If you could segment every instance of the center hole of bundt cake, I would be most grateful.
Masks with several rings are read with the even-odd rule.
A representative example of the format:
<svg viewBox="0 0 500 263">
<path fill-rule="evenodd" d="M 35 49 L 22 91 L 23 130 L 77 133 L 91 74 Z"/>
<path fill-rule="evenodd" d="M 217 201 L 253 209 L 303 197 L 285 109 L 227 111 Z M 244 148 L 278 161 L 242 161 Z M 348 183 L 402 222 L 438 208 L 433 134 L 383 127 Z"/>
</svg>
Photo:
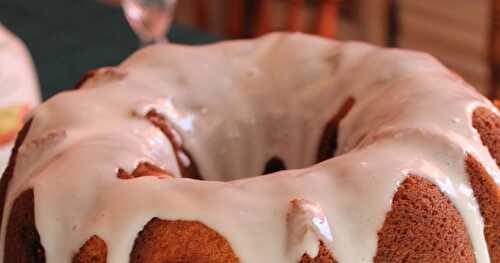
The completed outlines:
<svg viewBox="0 0 500 263">
<path fill-rule="evenodd" d="M 340 123 L 347 115 L 350 111 L 354 105 L 355 100 L 350 96 L 344 103 L 341 107 L 339 111 L 335 114 L 325 126 L 319 145 L 317 154 L 316 159 L 317 162 L 321 162 L 333 157 L 337 148 L 338 144 L 338 132 Z"/>
<path fill-rule="evenodd" d="M 340 108 L 336 113 L 324 127 L 322 136 L 320 140 L 316 157 L 316 162 L 318 163 L 324 161 L 333 157 L 338 145 L 337 143 L 338 135 L 338 131 L 340 123 L 347 115 L 350 111 L 354 105 L 355 100 L 350 96 L 343 104 Z M 283 170 L 286 170 L 286 166 L 283 160 L 279 156 L 274 156 L 266 162 L 263 174 L 268 174 L 276 172 Z"/>
<path fill-rule="evenodd" d="M 170 141 L 174 149 L 177 153 L 176 157 L 178 164 L 181 169 L 181 173 L 183 177 L 187 177 L 195 179 L 202 179 L 195 161 L 176 139 L 175 132 L 164 116 L 154 110 L 150 110 L 146 115 L 146 118 L 154 125 L 161 130 Z M 352 97 L 349 97 L 342 105 L 339 109 L 324 126 L 322 135 L 320 139 L 315 159 L 317 163 L 332 158 L 337 148 L 337 143 L 338 131 L 341 120 L 345 118 L 353 106 L 355 101 Z M 274 156 L 265 163 L 262 171 L 264 175 L 287 169 L 286 163 L 281 156 Z M 134 173 L 126 174 L 122 169 L 119 174 L 120 179 L 127 179 L 137 177 L 136 175 L 141 173 Z M 179 156 L 184 156 L 190 160 L 190 166 L 185 166 L 180 159 Z M 158 171 L 158 169 L 154 169 L 154 174 L 161 174 L 165 171 Z M 150 164 L 144 164 L 139 168 L 150 167 Z M 141 171 L 145 169 L 140 169 Z"/>
<path fill-rule="evenodd" d="M 286 167 L 283 161 L 283 160 L 278 157 L 273 157 L 266 163 L 263 174 L 268 174 L 276 172 L 283 170 L 286 170 Z"/>
</svg>

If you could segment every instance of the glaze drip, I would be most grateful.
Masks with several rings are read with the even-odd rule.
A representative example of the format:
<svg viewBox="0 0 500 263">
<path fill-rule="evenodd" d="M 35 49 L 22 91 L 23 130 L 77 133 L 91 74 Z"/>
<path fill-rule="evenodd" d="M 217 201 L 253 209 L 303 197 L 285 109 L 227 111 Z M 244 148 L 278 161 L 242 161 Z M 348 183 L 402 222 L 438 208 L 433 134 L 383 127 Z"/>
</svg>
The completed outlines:
<svg viewBox="0 0 500 263">
<path fill-rule="evenodd" d="M 433 58 L 425 54 L 395 49 L 383 49 L 356 42 L 343 43 L 301 34 L 282 34 L 276 33 L 251 41 L 234 41 L 199 47 L 172 45 L 156 45 L 138 51 L 115 69 L 126 74 L 118 78 L 100 78 L 100 70 L 78 90 L 58 94 L 38 108 L 14 169 L 15 176 L 9 184 L 1 232 L 0 243 L 4 247 L 7 222 L 15 199 L 28 188 L 34 191 L 36 225 L 48 262 L 70 262 L 73 255 L 91 236 L 98 236 L 107 246 L 107 263 L 127 262 L 138 234 L 154 218 L 163 222 L 196 222 L 225 239 L 240 262 L 263 262 L 284 263 L 305 253 L 312 256 L 318 253 L 318 238 L 333 254 L 338 262 L 371 262 L 377 253 L 377 233 L 381 229 L 399 185 L 411 174 L 418 175 L 436 186 L 456 208 L 464 223 L 478 263 L 490 262 L 484 234 L 484 224 L 465 169 L 465 159 L 468 153 L 478 160 L 496 183 L 500 182 L 498 167 L 470 122 L 475 108 L 482 107 L 498 115 L 497 109 Z M 162 180 L 149 175 L 124 181 L 116 176 L 118 167 L 131 173 L 140 163 L 147 162 L 177 177 L 184 175 L 186 162 L 179 154 L 180 148 L 206 181 L 179 178 Z M 324 129 L 350 98 L 355 102 L 338 126 L 336 156 L 315 165 Z M 43 154 L 34 157 L 31 144 L 53 131 L 63 131 L 64 136 L 43 148 Z M 267 161 L 278 155 L 290 170 L 259 176 Z M 153 109 L 171 126 L 166 131 L 145 117 Z M 0 248 L 0 258 L 4 258 L 4 250 Z M 291 210 L 290 222 L 285 221 Z"/>
<path fill-rule="evenodd" d="M 290 210 L 287 216 L 287 251 L 289 251 L 289 262 L 297 262 L 305 252 L 309 257 L 313 258 L 317 256 L 319 251 L 320 242 L 327 247 L 331 247 L 331 243 L 333 238 L 328 221 L 321 207 L 316 203 L 303 199 L 295 199 L 290 202 Z M 304 251 L 301 253 L 295 254 L 300 251 Z"/>
</svg>

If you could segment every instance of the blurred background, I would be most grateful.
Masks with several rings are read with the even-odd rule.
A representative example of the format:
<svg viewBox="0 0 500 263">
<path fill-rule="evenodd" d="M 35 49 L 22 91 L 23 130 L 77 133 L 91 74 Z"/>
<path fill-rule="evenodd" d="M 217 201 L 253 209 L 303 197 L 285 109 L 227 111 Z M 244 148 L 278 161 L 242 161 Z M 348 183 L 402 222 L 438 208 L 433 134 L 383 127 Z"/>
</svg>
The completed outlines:
<svg viewBox="0 0 500 263">
<path fill-rule="evenodd" d="M 264 0 L 257 1 L 251 0 L 226 1 L 222 0 L 183 0 L 178 8 L 177 19 L 179 23 L 192 25 L 207 31 L 231 37 L 251 37 L 275 30 L 296 30 L 344 40 L 360 40 L 391 47 L 400 47 L 421 50 L 432 54 L 463 77 L 485 95 L 492 97 L 496 96 L 494 75 L 498 57 L 495 51 L 497 19 L 495 1 L 485 0 L 434 0 L 430 1 L 414 0 Z"/>
<path fill-rule="evenodd" d="M 360 40 L 386 46 L 410 48 L 429 52 L 458 73 L 485 95 L 492 97 L 497 96 L 495 74 L 500 55 L 497 47 L 497 20 L 495 0 L 435 0 L 431 1 L 413 0 L 178 0 L 174 22 L 168 38 L 175 43 L 202 44 L 225 39 L 254 37 L 274 30 L 301 31 L 344 40 Z M 28 0 L 1 0 L 0 5 L 0 21 L 24 41 L 33 57 L 41 84 L 43 98 L 47 98 L 57 92 L 71 87 L 87 70 L 101 66 L 117 64 L 138 48 L 137 38 L 129 27 L 120 7 L 120 0 L 80 1 L 57 0 L 32 1 Z"/>
</svg>

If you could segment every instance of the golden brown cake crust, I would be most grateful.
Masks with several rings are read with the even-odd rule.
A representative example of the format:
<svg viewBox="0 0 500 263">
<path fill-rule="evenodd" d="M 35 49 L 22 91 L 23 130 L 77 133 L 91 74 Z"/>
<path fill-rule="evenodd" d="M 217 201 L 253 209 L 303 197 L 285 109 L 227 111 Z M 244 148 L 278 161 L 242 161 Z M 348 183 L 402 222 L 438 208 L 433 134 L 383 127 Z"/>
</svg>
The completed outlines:
<svg viewBox="0 0 500 263">
<path fill-rule="evenodd" d="M 90 79 L 94 77 L 97 73 L 98 69 L 94 69 L 86 72 L 77 82 L 74 86 L 74 89 L 79 89 Z"/>
<path fill-rule="evenodd" d="M 201 223 L 193 221 L 183 221 L 181 220 L 171 221 L 154 218 L 147 223 L 136 239 L 130 257 L 130 263 L 155 263 L 176 262 L 205 263 L 233 263 L 239 261 L 226 239 L 208 227 Z"/>
<path fill-rule="evenodd" d="M 477 161 L 472 155 L 468 155 L 465 161 L 467 173 L 469 174 L 472 187 L 476 198 L 479 204 L 481 213 L 485 222 L 485 226 L 484 233 L 488 246 L 491 262 L 496 263 L 500 263 L 500 189 L 493 180 L 484 168 L 482 164 Z M 474 128 L 478 131 L 482 142 L 488 149 L 495 161 L 500 167 L 500 117 L 486 108 L 480 107 L 474 111 L 472 123 Z M 497 101 L 495 104 L 498 108 L 499 105 Z"/>
<path fill-rule="evenodd" d="M 488 246 L 490 259 L 492 263 L 500 263 L 500 191 L 496 184 L 483 167 L 475 158 L 470 155 L 468 155 L 466 159 L 466 170 L 470 177 L 471 184 L 474 192 L 474 195 L 478 201 L 481 213 L 484 219 L 485 226 L 484 233 Z"/>
<path fill-rule="evenodd" d="M 84 243 L 84 244 L 80 249 L 78 253 L 73 257 L 72 263 L 106 263 L 107 257 L 107 247 L 105 242 L 98 236 L 94 235 Z"/>
<path fill-rule="evenodd" d="M 32 189 L 29 189 L 21 194 L 14 202 L 8 222 L 6 236 L 4 260 L 5 263 L 41 263 L 45 262 L 45 252 L 40 242 L 40 238 L 35 226 L 34 199 L 34 193 Z"/>
<path fill-rule="evenodd" d="M 160 168 L 159 167 L 148 162 L 141 162 L 137 166 L 132 173 L 128 173 L 128 172 L 120 168 L 117 173 L 117 177 L 121 179 L 132 179 L 145 176 L 155 176 L 161 178 L 173 178 L 174 176 L 168 172 Z"/>
<path fill-rule="evenodd" d="M 378 250 L 373 262 L 475 262 L 473 250 L 466 228 L 457 210 L 445 195 L 434 185 L 429 181 L 423 178 L 412 175 L 405 179 L 398 189 L 394 197 L 391 210 L 387 215 L 383 226 L 379 233 Z"/>
<path fill-rule="evenodd" d="M 178 154 L 176 154 L 177 162 L 181 170 L 182 177 L 186 177 L 194 179 L 202 179 L 198 169 L 195 161 L 185 149 L 180 145 L 176 141 L 173 132 L 172 128 L 168 122 L 163 115 L 159 114 L 154 110 L 152 110 L 147 113 L 146 118 L 155 126 L 160 129 L 170 142 L 171 142 L 172 146 L 177 153 L 182 152 L 187 156 L 190 161 L 190 165 L 187 167 L 183 165 L 179 158 Z"/>
<path fill-rule="evenodd" d="M 305 253 L 303 255 L 300 262 L 298 263 L 337 263 L 337 262 L 334 258 L 334 257 L 322 242 L 320 242 L 320 245 L 318 254 L 315 258 L 311 258 L 310 256 Z"/>
<path fill-rule="evenodd" d="M 447 198 L 430 182 L 418 176 L 409 176 L 401 185 L 394 197 L 392 209 L 388 214 L 379 235 L 378 250 L 374 262 L 474 262 L 473 252 L 467 232 L 458 212 Z M 226 239 L 200 222 L 172 221 L 152 219 L 138 235 L 130 258 L 130 262 L 239 262 Z M 32 189 L 22 193 L 13 204 L 7 227 L 5 250 L 5 262 L 31 262 L 40 263 L 45 262 L 45 255 L 35 224 L 34 205 L 34 193 Z M 492 263 L 500 263 L 500 192 L 499 188 L 484 168 L 471 154 L 465 158 L 465 167 L 470 177 L 471 184 L 485 222 L 485 235 Z M 477 129 L 483 143 L 496 161 L 500 166 L 500 118 L 494 113 L 485 108 L 480 107 L 473 112 L 472 125 Z M 73 258 L 73 263 L 106 263 L 107 249 L 105 242 L 97 236 L 91 236 Z M 12 177 L 18 150 L 29 130 L 31 122 L 27 122 L 19 135 L 8 166 L 0 182 L 1 221 L 3 214 L 6 192 L 9 182 Z M 133 172 L 122 179 L 130 179 L 151 174 L 160 176 L 168 173 L 149 163 L 141 163 Z M 332 253 L 321 243 L 319 255 L 313 258 L 304 253 L 300 262 L 336 262 Z M 340 113 L 333 118 L 337 125 L 355 101 L 347 101 Z M 148 119 L 165 132 L 168 125 L 156 116 L 149 114 Z"/>
<path fill-rule="evenodd" d="M 12 153 L 7 166 L 0 181 L 0 222 L 3 222 L 5 203 L 8 185 L 13 176 L 14 169 L 16 162 L 18 151 L 20 146 L 21 146 L 25 139 L 31 126 L 32 120 L 29 120 L 23 127 L 19 133 L 16 140 Z"/>
<path fill-rule="evenodd" d="M 477 130 L 480 135 L 481 139 L 483 143 L 488 149 L 490 153 L 500 167 L 500 120 L 498 116 L 494 113 L 487 109 L 483 107 L 478 107 L 473 113 L 472 123 L 474 128 Z"/>
</svg>

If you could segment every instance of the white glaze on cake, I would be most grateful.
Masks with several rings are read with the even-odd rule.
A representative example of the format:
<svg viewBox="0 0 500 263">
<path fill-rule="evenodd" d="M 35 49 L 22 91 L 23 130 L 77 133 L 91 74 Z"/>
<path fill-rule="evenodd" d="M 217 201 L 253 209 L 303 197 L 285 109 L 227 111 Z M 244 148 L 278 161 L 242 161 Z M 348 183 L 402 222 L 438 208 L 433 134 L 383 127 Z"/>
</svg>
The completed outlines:
<svg viewBox="0 0 500 263">
<path fill-rule="evenodd" d="M 273 34 L 251 41 L 236 41 L 200 47 L 159 45 L 140 50 L 115 69 L 119 74 L 109 74 L 109 69 L 99 72 L 79 90 L 58 94 L 37 109 L 29 132 L 19 154 L 14 177 L 8 188 L 7 204 L 1 234 L 2 254 L 6 224 L 12 203 L 19 194 L 29 188 L 34 188 L 36 224 L 48 262 L 70 262 L 72 256 L 91 235 L 98 235 L 107 243 L 109 263 L 127 262 L 137 234 L 151 218 L 193 220 L 201 222 L 224 236 L 242 262 L 284 262 L 306 251 L 293 251 L 318 245 L 317 240 L 305 239 L 305 244 L 289 244 L 287 218 L 292 200 L 305 199 L 321 209 L 333 238 L 328 244 L 339 262 L 371 262 L 377 249 L 377 231 L 381 228 L 398 185 L 410 174 L 422 176 L 433 182 L 449 197 L 464 219 L 479 263 L 490 262 L 483 232 L 483 221 L 464 169 L 464 160 L 467 152 L 477 158 L 500 185 L 499 170 L 471 124 L 472 111 L 480 105 L 498 113 L 489 102 L 430 56 L 416 52 L 382 49 L 359 43 L 342 43 L 300 34 Z M 140 161 L 148 161 L 176 175 L 180 175 L 171 144 L 160 131 L 140 115 L 153 108 L 166 117 L 175 128 L 184 147 L 189 151 L 206 181 L 183 179 L 160 180 L 152 176 L 122 181 L 115 175 L 119 167 L 131 172 Z M 313 165 L 321 135 L 327 122 L 350 96 L 355 99 L 355 105 L 340 126 L 338 157 Z M 278 155 L 291 170 L 261 177 L 265 162 Z M 31 150 L 34 142 L 38 151 Z"/>
<path fill-rule="evenodd" d="M 287 237 L 286 235 L 287 245 L 286 253 L 289 262 L 299 262 L 304 252 L 312 258 L 316 257 L 318 254 L 320 245 L 320 241 L 328 248 L 333 250 L 332 242 L 333 238 L 330 228 L 328 220 L 325 215 L 322 208 L 316 203 L 309 200 L 301 199 L 295 199 L 291 201 L 287 217 Z"/>
</svg>

